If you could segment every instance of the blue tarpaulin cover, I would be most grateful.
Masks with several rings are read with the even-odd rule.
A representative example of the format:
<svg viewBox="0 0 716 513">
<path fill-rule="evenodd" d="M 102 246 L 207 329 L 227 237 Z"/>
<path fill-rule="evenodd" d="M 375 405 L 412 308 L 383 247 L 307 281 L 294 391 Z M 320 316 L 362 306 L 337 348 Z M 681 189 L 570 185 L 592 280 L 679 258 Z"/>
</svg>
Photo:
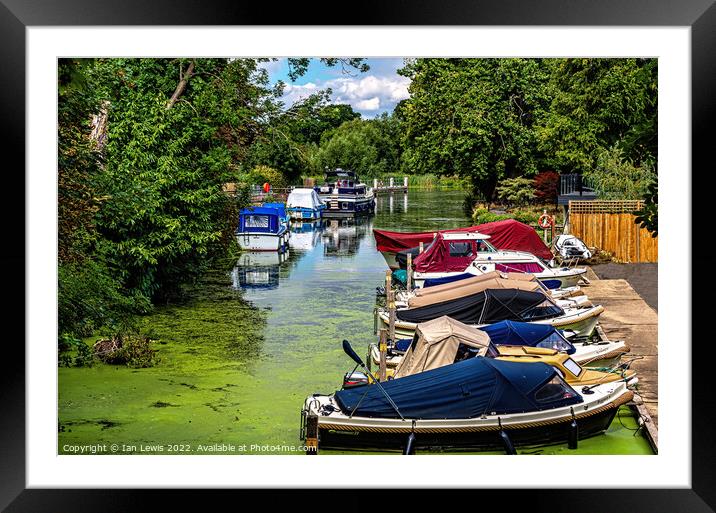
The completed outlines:
<svg viewBox="0 0 716 513">
<path fill-rule="evenodd" d="M 503 361 L 480 357 L 474 358 L 382 383 L 383 387 L 406 419 L 458 419 L 479 417 L 483 415 L 517 413 L 555 408 L 582 402 L 581 396 L 561 380 L 553 367 L 541 362 L 530 363 Z M 343 413 L 364 417 L 400 418 L 376 384 L 336 391 L 335 398 Z M 543 393 L 546 387 L 556 387 L 557 393 Z M 537 392 L 550 399 L 541 401 L 536 398 Z M 550 383 L 554 379 L 558 384 Z"/>
<path fill-rule="evenodd" d="M 281 228 L 280 213 L 277 209 L 269 207 L 249 207 L 241 210 L 239 214 L 239 224 L 236 231 L 239 233 L 249 232 L 268 233 L 278 233 Z M 266 216 L 269 225 L 265 227 L 253 226 L 246 226 L 246 219 L 251 216 Z"/>
<path fill-rule="evenodd" d="M 566 352 L 568 354 L 573 354 L 577 349 L 562 335 L 561 331 L 550 325 L 539 324 L 511 321 L 507 320 L 479 328 L 489 335 L 492 342 L 498 345 L 519 345 L 548 348 Z"/>
<path fill-rule="evenodd" d="M 279 216 L 283 219 L 287 218 L 287 214 L 286 207 L 284 203 L 275 203 L 267 202 L 262 204 L 263 207 L 268 208 L 272 208 L 278 211 L 279 212 Z"/>
<path fill-rule="evenodd" d="M 438 278 L 431 278 L 424 281 L 423 287 L 425 288 L 429 287 L 457 281 L 468 278 L 474 277 L 476 275 L 469 273 L 463 273 L 457 275 L 449 276 Z"/>
</svg>

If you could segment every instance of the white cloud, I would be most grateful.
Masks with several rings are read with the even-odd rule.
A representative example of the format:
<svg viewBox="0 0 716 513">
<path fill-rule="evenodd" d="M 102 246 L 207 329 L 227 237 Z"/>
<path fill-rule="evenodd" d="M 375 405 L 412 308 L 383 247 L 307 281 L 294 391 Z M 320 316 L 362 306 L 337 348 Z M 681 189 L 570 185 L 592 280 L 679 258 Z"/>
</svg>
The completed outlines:
<svg viewBox="0 0 716 513">
<path fill-rule="evenodd" d="M 355 104 L 355 108 L 359 110 L 374 111 L 380 109 L 380 99 L 377 97 L 373 97 L 373 98 L 365 100 L 360 101 Z"/>
<path fill-rule="evenodd" d="M 375 115 L 377 111 L 388 111 L 393 109 L 398 102 L 409 97 L 408 88 L 410 81 L 407 77 L 397 76 L 389 76 L 361 75 L 353 77 L 341 77 L 323 81 L 310 82 L 302 85 L 287 84 L 284 91 L 283 101 L 289 106 L 295 102 L 321 89 L 331 88 L 333 92 L 332 99 L 335 103 L 349 104 L 357 111 L 370 116 Z"/>
</svg>

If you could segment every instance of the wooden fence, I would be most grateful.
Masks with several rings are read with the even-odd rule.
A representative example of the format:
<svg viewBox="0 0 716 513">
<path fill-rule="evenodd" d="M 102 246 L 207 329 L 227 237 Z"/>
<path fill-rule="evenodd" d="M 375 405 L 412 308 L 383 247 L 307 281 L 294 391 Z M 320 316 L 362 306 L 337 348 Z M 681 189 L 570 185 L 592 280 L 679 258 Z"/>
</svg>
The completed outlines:
<svg viewBox="0 0 716 513">
<path fill-rule="evenodd" d="M 658 238 L 653 238 L 647 229 L 642 228 L 634 222 L 635 216 L 632 212 L 641 208 L 644 203 L 636 200 L 618 201 L 569 201 L 569 229 L 570 233 L 583 240 L 588 247 L 595 247 L 613 254 L 618 260 L 631 263 L 636 262 L 658 262 Z"/>
</svg>

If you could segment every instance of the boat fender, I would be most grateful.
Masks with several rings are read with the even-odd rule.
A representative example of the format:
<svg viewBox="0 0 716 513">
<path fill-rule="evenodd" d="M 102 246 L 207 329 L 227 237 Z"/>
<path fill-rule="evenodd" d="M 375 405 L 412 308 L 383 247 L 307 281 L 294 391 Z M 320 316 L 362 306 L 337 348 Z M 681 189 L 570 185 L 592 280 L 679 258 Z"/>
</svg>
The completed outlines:
<svg viewBox="0 0 716 513">
<path fill-rule="evenodd" d="M 506 431 L 502 427 L 501 420 L 498 416 L 498 421 L 500 429 L 499 434 L 505 449 L 506 454 L 511 455 L 515 455 L 517 454 L 513 444 L 509 436 Z"/>
<path fill-rule="evenodd" d="M 406 444 L 403 451 L 403 455 L 415 455 L 415 437 L 416 439 L 415 432 L 415 419 L 412 422 L 412 430 L 407 439 Z"/>
<path fill-rule="evenodd" d="M 570 408 L 572 416 L 572 420 L 569 427 L 568 440 L 568 448 L 571 450 L 576 450 L 578 447 L 578 442 L 579 430 L 577 422 L 575 417 L 573 408 Z"/>
</svg>

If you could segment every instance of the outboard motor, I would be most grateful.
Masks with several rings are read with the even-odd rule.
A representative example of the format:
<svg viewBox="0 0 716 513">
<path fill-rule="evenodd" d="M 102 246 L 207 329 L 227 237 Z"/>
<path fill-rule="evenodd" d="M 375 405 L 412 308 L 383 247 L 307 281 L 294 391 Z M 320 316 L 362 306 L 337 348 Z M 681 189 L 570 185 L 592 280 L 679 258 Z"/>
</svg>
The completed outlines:
<svg viewBox="0 0 716 513">
<path fill-rule="evenodd" d="M 347 389 L 370 384 L 369 383 L 369 378 L 365 373 L 357 371 L 345 374 L 343 380 L 343 389 Z"/>
</svg>

